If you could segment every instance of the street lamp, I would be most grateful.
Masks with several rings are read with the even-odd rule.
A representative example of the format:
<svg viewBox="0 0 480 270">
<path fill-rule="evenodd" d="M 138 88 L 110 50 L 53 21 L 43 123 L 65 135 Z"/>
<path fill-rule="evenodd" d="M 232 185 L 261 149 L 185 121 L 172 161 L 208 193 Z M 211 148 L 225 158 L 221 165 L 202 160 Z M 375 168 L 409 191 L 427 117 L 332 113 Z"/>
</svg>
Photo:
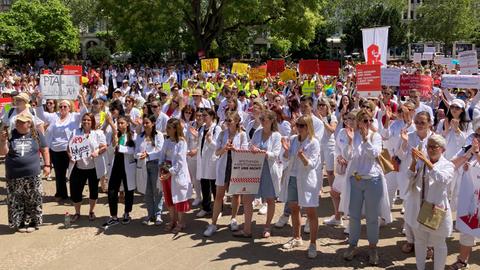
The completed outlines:
<svg viewBox="0 0 480 270">
<path fill-rule="evenodd" d="M 337 36 L 331 36 L 333 37 L 328 37 L 326 40 L 329 45 L 330 43 L 330 59 L 332 59 L 332 53 L 334 45 L 335 44 L 340 44 L 341 42 L 341 38 Z"/>
</svg>

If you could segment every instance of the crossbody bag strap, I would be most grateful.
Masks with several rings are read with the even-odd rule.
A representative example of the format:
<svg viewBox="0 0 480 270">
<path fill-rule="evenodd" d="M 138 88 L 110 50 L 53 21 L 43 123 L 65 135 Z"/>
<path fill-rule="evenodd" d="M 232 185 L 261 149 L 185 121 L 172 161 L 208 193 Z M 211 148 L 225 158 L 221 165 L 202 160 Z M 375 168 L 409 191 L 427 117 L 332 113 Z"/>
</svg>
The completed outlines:
<svg viewBox="0 0 480 270">
<path fill-rule="evenodd" d="M 421 195 L 421 199 L 422 203 L 424 201 L 425 193 L 425 176 L 426 166 L 424 163 L 423 167 L 422 178 L 422 184 Z"/>
</svg>

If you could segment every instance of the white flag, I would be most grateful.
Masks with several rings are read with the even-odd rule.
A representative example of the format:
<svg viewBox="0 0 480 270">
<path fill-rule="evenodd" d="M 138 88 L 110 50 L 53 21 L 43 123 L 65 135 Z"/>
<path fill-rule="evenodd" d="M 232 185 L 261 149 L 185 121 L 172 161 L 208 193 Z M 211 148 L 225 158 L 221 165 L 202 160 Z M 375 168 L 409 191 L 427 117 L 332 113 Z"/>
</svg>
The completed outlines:
<svg viewBox="0 0 480 270">
<path fill-rule="evenodd" d="M 389 25 L 384 27 L 370 28 L 362 29 L 363 43 L 363 47 L 365 59 L 367 64 L 380 64 L 383 66 L 387 65 L 388 55 L 388 35 Z"/>
</svg>

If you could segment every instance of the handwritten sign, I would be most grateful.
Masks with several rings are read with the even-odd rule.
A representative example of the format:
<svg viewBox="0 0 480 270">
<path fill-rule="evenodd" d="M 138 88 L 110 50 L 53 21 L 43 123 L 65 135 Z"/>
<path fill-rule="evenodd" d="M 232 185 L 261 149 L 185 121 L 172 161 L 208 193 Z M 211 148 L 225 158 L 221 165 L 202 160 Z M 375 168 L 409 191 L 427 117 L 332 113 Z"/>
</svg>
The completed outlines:
<svg viewBox="0 0 480 270">
<path fill-rule="evenodd" d="M 73 100 L 77 99 L 79 92 L 80 87 L 79 82 L 78 76 L 72 75 L 45 75 L 40 75 L 40 88 L 44 99 L 62 99 Z"/>
<path fill-rule="evenodd" d="M 379 94 L 382 89 L 381 84 L 381 65 L 377 64 L 361 64 L 356 66 L 357 73 L 356 80 L 356 84 L 357 90 L 361 97 L 375 97 Z"/>
<path fill-rule="evenodd" d="M 267 70 L 267 69 L 263 67 L 264 68 L 251 68 L 249 72 L 249 76 L 250 80 L 256 81 L 260 81 L 266 78 Z"/>
<path fill-rule="evenodd" d="M 421 93 L 422 97 L 428 98 L 431 97 L 433 84 L 433 81 L 431 77 L 427 75 L 407 75 L 405 74 L 400 76 L 400 95 L 403 96 L 407 96 L 409 95 L 409 91 L 413 89 L 417 89 Z"/>
<path fill-rule="evenodd" d="M 229 189 L 229 193 L 234 194 L 257 194 L 259 187 L 261 174 L 265 157 L 264 153 L 255 153 L 251 151 L 234 151 L 232 157 L 232 169 L 230 185 Z"/>
<path fill-rule="evenodd" d="M 382 67 L 381 70 L 381 84 L 384 86 L 399 86 L 400 84 L 400 77 L 402 72 L 401 69 L 397 68 L 386 68 Z"/>
<path fill-rule="evenodd" d="M 76 135 L 71 138 L 69 145 L 70 152 L 72 156 L 72 160 L 76 161 L 90 157 L 91 153 L 90 144 L 87 138 L 83 135 Z"/>
<path fill-rule="evenodd" d="M 460 69 L 461 73 L 465 75 L 474 74 L 478 74 L 479 69 L 478 68 L 477 52 L 474 50 L 470 51 L 464 51 L 459 53 L 458 55 L 458 59 L 460 63 Z"/>
<path fill-rule="evenodd" d="M 280 78 L 282 81 L 295 80 L 296 80 L 296 71 L 292 69 L 285 69 L 284 71 L 280 73 Z"/>
<path fill-rule="evenodd" d="M 446 88 L 458 88 L 471 89 L 469 88 L 476 89 L 480 89 L 480 76 L 472 75 L 458 75 L 444 74 L 446 75 L 442 75 L 441 87 Z"/>
<path fill-rule="evenodd" d="M 235 73 L 239 75 L 244 75 L 248 74 L 248 64 L 242 63 L 233 63 L 231 73 Z"/>
<path fill-rule="evenodd" d="M 209 59 L 202 59 L 201 62 L 201 66 L 202 72 L 210 72 L 217 71 L 219 66 L 219 62 L 218 58 L 213 58 Z"/>
</svg>

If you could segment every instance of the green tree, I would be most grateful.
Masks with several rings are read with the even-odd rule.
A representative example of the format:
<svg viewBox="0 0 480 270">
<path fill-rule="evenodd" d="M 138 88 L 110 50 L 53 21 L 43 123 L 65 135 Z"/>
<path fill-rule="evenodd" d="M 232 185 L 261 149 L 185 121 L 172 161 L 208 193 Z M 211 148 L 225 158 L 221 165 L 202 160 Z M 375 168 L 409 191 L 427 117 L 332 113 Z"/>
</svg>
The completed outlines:
<svg viewBox="0 0 480 270">
<path fill-rule="evenodd" d="M 107 62 L 110 58 L 111 53 L 109 49 L 106 47 L 102 45 L 98 45 L 92 47 L 87 50 L 88 59 L 90 59 L 94 64 L 98 64 L 103 62 Z"/>
<path fill-rule="evenodd" d="M 99 4 L 99 0 L 61 0 L 65 6 L 69 8 L 72 19 L 73 24 L 78 27 L 90 27 L 95 25 L 98 21 L 102 19 L 102 10 Z"/>
<path fill-rule="evenodd" d="M 29 60 L 39 56 L 47 58 L 58 58 L 70 54 L 78 53 L 80 49 L 79 42 L 78 29 L 74 27 L 68 10 L 60 0 L 17 0 L 7 12 L 0 13 L 0 42 L 5 43 L 12 47 L 14 51 L 20 52 Z"/>
<path fill-rule="evenodd" d="M 477 0 L 445 0 L 441 1 L 433 0 L 425 0 L 417 10 L 417 20 L 414 27 L 415 35 L 425 41 L 433 41 L 442 42 L 445 47 L 445 49 L 456 41 L 472 39 L 476 29 L 479 30 L 479 20 L 475 13 L 480 6 Z"/>
</svg>

